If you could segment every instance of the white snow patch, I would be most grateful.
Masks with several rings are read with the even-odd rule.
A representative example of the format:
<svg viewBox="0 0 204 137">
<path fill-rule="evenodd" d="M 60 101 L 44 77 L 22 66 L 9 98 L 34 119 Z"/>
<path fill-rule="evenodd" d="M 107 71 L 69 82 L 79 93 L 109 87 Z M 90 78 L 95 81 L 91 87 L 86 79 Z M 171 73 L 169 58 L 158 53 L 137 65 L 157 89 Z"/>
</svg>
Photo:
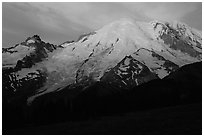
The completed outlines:
<svg viewBox="0 0 204 137">
<path fill-rule="evenodd" d="M 22 45 L 17 46 L 15 49 L 12 50 L 16 51 L 18 51 L 13 53 L 5 52 L 7 53 L 2 53 L 2 60 L 3 64 L 8 65 L 6 64 L 11 65 L 16 65 L 17 61 L 23 59 L 26 55 L 30 55 L 30 53 L 34 51 L 35 48 L 33 47 L 29 47 Z"/>
<path fill-rule="evenodd" d="M 35 40 L 31 39 L 27 41 L 28 44 L 35 43 Z"/>
<path fill-rule="evenodd" d="M 129 65 L 130 63 L 130 59 L 128 58 L 126 58 L 124 62 L 125 65 Z"/>
</svg>

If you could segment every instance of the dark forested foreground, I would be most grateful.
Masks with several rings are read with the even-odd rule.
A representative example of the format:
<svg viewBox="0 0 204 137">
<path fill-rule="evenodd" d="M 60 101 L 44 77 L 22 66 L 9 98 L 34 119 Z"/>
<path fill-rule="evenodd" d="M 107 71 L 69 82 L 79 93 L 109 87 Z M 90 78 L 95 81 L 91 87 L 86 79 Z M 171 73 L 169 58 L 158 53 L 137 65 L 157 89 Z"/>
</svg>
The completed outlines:
<svg viewBox="0 0 204 137">
<path fill-rule="evenodd" d="M 201 113 L 202 107 L 200 102 L 195 104 L 181 105 L 180 106 L 168 107 L 143 111 L 124 113 L 119 115 L 109 116 L 105 116 L 91 119 L 82 121 L 72 121 L 68 122 L 35 127 L 29 126 L 22 128 L 11 130 L 4 131 L 4 134 L 44 134 L 51 135 L 64 134 L 89 135 L 93 134 L 98 135 L 103 135 L 107 134 L 114 135 L 126 135 L 130 134 L 135 135 L 135 134 L 140 135 L 148 135 L 161 134 L 166 135 L 164 134 L 171 135 L 183 135 L 202 134 L 202 111 Z"/>
<path fill-rule="evenodd" d="M 154 80 L 129 90 L 116 89 L 115 87 L 100 82 L 82 91 L 78 89 L 71 91 L 64 90 L 60 92 L 52 93 L 48 94 L 36 99 L 30 106 L 27 106 L 23 98 L 14 98 L 11 104 L 3 101 L 3 134 L 202 134 L 202 83 L 202 62 L 185 66 L 161 80 Z M 77 93 L 78 94 L 72 97 L 73 93 Z"/>
</svg>

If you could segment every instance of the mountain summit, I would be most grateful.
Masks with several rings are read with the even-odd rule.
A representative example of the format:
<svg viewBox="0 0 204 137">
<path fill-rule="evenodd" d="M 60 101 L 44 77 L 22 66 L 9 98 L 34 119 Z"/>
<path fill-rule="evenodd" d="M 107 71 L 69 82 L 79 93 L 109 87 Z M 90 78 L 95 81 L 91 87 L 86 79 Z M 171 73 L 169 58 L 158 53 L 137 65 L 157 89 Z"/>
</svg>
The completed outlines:
<svg viewBox="0 0 204 137">
<path fill-rule="evenodd" d="M 31 103 L 38 97 L 53 92 L 80 87 L 84 89 L 92 85 L 97 82 L 104 82 L 118 89 L 129 89 L 155 79 L 161 79 L 177 70 L 179 67 L 196 62 L 200 62 L 202 59 L 202 37 L 200 32 L 183 23 L 178 22 L 174 22 L 171 24 L 166 22 L 154 21 L 149 23 L 143 22 L 138 22 L 128 19 L 121 19 L 107 25 L 96 31 L 83 35 L 76 41 L 66 42 L 59 46 L 57 46 L 44 42 L 37 36 L 30 37 L 24 42 L 13 47 L 3 49 L 3 79 L 5 80 L 3 83 L 3 92 L 8 97 L 8 101 L 16 95 L 26 97 L 27 103 Z"/>
</svg>

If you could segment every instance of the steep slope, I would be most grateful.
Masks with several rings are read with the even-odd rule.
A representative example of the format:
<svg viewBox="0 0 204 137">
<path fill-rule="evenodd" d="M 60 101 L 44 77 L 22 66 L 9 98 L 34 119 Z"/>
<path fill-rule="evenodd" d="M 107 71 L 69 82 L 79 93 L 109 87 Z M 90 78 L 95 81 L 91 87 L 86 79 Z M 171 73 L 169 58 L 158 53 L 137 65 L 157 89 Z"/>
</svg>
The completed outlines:
<svg viewBox="0 0 204 137">
<path fill-rule="evenodd" d="M 3 92 L 3 96 L 11 97 L 10 96 L 23 94 L 30 95 L 36 92 L 37 89 L 43 86 L 43 84 L 46 80 L 47 75 L 43 66 L 41 63 L 47 59 L 50 53 L 51 54 L 57 48 L 55 45 L 43 42 L 40 38 L 39 36 L 35 35 L 32 37 L 30 37 L 26 39 L 26 41 L 16 45 L 14 47 L 4 48 L 3 48 L 2 52 L 3 62 L 2 60 L 3 65 L 2 76 L 3 81 L 2 84 Z"/>
<path fill-rule="evenodd" d="M 149 68 L 140 62 L 136 60 L 131 56 L 126 56 L 126 57 L 107 73 L 102 77 L 101 81 L 107 82 L 110 84 L 115 86 L 115 87 L 128 89 L 139 85 L 143 83 L 147 82 L 154 79 L 158 79 L 159 77 L 154 73 L 149 70 Z"/>
<path fill-rule="evenodd" d="M 31 103 L 35 98 L 48 93 L 61 90 L 65 88 L 75 88 L 79 86 L 86 88 L 87 87 L 98 81 L 105 81 L 118 86 L 123 89 L 131 88 L 154 79 L 163 78 L 183 65 L 201 61 L 202 47 L 201 48 L 202 39 L 201 33 L 191 28 L 184 24 L 176 22 L 172 24 L 155 21 L 150 23 L 138 22 L 128 19 L 121 19 L 105 26 L 97 31 L 80 36 L 76 42 L 66 42 L 59 46 L 57 50 L 51 45 L 47 47 L 45 43 L 38 46 L 37 51 L 35 46 L 29 46 L 25 49 L 18 49 L 19 45 L 15 48 L 24 52 L 20 54 L 16 58 L 16 50 L 10 49 L 3 49 L 3 67 L 14 64 L 12 67 L 17 71 L 9 71 L 10 74 L 14 74 L 18 80 L 21 77 L 26 77 L 32 74 L 31 69 L 35 72 L 40 72 L 40 74 L 45 75 L 41 86 L 37 87 L 35 91 L 28 97 L 28 103 Z M 32 56 L 31 59 L 24 59 L 32 53 L 32 50 L 41 56 Z M 6 54 L 12 54 L 13 59 L 9 57 L 10 60 L 17 58 L 13 62 L 8 60 Z M 16 81 L 3 84 L 4 87 L 13 85 Z M 21 73 L 17 75 L 19 68 L 26 68 Z M 31 62 L 35 62 L 35 65 L 29 64 Z M 28 41 L 32 43 L 32 39 Z M 26 66 L 24 62 L 27 62 Z"/>
</svg>

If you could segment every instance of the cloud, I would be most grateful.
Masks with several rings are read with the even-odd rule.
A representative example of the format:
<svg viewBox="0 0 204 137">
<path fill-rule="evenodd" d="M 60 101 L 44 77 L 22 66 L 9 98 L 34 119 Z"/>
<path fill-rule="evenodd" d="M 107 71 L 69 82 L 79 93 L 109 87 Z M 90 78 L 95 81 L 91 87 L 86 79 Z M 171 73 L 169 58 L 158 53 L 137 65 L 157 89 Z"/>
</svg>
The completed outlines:
<svg viewBox="0 0 204 137">
<path fill-rule="evenodd" d="M 25 37 L 31 36 L 35 34 L 38 34 L 43 38 L 49 42 L 51 42 L 55 44 L 59 44 L 67 40 L 72 39 L 76 39 L 79 35 L 81 33 L 90 31 L 91 30 L 83 26 L 77 24 L 71 21 L 66 19 L 65 17 L 60 14 L 59 14 L 51 8 L 46 8 L 34 6 L 32 4 L 28 3 L 3 3 L 2 21 L 3 35 L 3 46 L 12 45 L 16 44 L 17 42 L 21 42 L 27 38 Z"/>
<path fill-rule="evenodd" d="M 3 37 L 3 42 L 6 46 L 6 44 L 19 41 L 19 37 L 22 42 L 27 36 L 35 34 L 40 34 L 46 40 L 55 44 L 59 44 L 65 41 L 73 39 L 77 39 L 80 34 L 85 33 L 96 30 L 109 23 L 115 20 L 122 18 L 132 18 L 139 21 L 150 21 L 156 19 L 158 20 L 171 21 L 175 20 L 182 21 L 199 29 L 202 27 L 202 3 L 157 3 L 159 2 L 151 3 L 132 3 L 128 2 L 108 3 L 93 3 L 89 2 L 85 3 L 75 3 L 71 2 L 65 3 L 35 3 L 3 3 L 2 17 Z"/>
<path fill-rule="evenodd" d="M 189 13 L 195 11 L 197 7 L 197 4 L 191 3 L 163 3 L 156 5 L 154 2 L 153 7 L 146 8 L 148 9 L 146 10 L 144 10 L 144 14 L 148 17 L 152 19 L 157 19 L 167 21 L 179 20 L 184 16 Z"/>
<path fill-rule="evenodd" d="M 114 20 L 125 17 L 133 18 L 137 20 L 150 20 L 148 21 L 155 19 L 167 21 L 180 20 L 186 15 L 194 11 L 198 8 L 201 3 L 171 3 L 167 2 L 163 3 L 156 2 L 152 3 L 93 3 L 89 2 L 91 3 L 36 3 L 32 4 L 32 6 L 37 8 L 42 11 L 46 13 L 49 13 L 49 11 L 52 11 L 58 14 L 58 15 L 62 15 L 65 19 L 69 20 L 77 24 L 87 27 L 91 29 L 95 29 L 101 27 L 106 24 Z M 201 17 L 201 15 L 198 16 Z M 50 17 L 49 20 L 51 20 Z M 53 20 L 52 23 L 54 22 Z"/>
</svg>

